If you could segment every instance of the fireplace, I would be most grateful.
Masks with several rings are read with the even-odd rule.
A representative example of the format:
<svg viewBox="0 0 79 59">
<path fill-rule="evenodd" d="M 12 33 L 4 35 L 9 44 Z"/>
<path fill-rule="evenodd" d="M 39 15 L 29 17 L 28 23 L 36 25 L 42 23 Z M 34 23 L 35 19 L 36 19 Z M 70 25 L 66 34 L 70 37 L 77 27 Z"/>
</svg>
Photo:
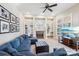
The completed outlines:
<svg viewBox="0 0 79 59">
<path fill-rule="evenodd" d="M 36 37 L 39 38 L 44 38 L 44 31 L 36 31 Z"/>
</svg>

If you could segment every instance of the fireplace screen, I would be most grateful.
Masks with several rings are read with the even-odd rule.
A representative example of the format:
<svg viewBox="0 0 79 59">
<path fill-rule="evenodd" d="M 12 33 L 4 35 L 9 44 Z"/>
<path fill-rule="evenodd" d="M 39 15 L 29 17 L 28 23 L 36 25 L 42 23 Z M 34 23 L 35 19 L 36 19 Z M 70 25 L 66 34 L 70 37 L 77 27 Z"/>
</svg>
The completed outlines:
<svg viewBox="0 0 79 59">
<path fill-rule="evenodd" d="M 44 31 L 36 31 L 36 37 L 39 38 L 44 38 Z"/>
</svg>

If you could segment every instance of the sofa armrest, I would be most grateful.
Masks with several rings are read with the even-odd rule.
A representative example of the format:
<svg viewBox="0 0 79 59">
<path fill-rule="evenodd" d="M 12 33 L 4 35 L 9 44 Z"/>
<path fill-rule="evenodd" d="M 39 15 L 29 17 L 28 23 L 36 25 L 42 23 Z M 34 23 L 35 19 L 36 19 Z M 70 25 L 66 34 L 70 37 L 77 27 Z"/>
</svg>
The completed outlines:
<svg viewBox="0 0 79 59">
<path fill-rule="evenodd" d="M 8 53 L 4 51 L 0 51 L 0 56 L 10 56 L 10 54 L 8 54 Z"/>
<path fill-rule="evenodd" d="M 31 44 L 36 44 L 34 43 L 38 41 L 37 38 L 28 38 L 31 40 Z"/>
</svg>

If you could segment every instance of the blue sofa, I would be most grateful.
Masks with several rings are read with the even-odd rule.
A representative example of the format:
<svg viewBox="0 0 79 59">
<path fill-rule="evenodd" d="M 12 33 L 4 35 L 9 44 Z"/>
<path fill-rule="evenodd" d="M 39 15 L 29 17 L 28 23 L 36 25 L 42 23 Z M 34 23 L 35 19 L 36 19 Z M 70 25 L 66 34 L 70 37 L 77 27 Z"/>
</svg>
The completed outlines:
<svg viewBox="0 0 79 59">
<path fill-rule="evenodd" d="M 4 44 L 0 46 L 0 55 L 2 52 L 2 55 L 6 55 L 19 56 L 23 56 L 21 55 L 25 56 L 24 55 L 28 56 L 32 56 L 36 55 L 32 53 L 31 48 L 31 39 L 30 41 L 28 36 L 23 34 L 23 35 L 20 36 L 16 38 L 12 41 Z"/>
</svg>

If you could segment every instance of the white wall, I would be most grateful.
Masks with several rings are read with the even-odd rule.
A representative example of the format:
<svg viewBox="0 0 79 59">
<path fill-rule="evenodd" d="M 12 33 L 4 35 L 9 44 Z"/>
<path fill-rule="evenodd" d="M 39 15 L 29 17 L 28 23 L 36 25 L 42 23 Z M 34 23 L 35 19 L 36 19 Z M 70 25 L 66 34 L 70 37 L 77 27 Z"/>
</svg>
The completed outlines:
<svg viewBox="0 0 79 59">
<path fill-rule="evenodd" d="M 71 14 L 72 14 L 72 26 L 79 26 L 79 4 L 76 4 L 76 5 L 63 12 L 58 15 L 57 14 L 57 18 L 61 18 L 59 17 L 64 16 Z"/>
<path fill-rule="evenodd" d="M 18 17 L 20 18 L 20 32 L 10 33 L 0 34 L 0 45 L 11 40 L 20 35 L 24 33 L 24 24 L 23 20 L 24 20 L 22 15 L 17 11 L 17 6 L 16 8 L 15 4 L 8 4 L 10 3 L 6 4 L 8 3 L 4 4 L 6 3 L 2 4 L 1 2 L 0 6 L 1 5 L 7 9 L 12 13 Z"/>
</svg>

